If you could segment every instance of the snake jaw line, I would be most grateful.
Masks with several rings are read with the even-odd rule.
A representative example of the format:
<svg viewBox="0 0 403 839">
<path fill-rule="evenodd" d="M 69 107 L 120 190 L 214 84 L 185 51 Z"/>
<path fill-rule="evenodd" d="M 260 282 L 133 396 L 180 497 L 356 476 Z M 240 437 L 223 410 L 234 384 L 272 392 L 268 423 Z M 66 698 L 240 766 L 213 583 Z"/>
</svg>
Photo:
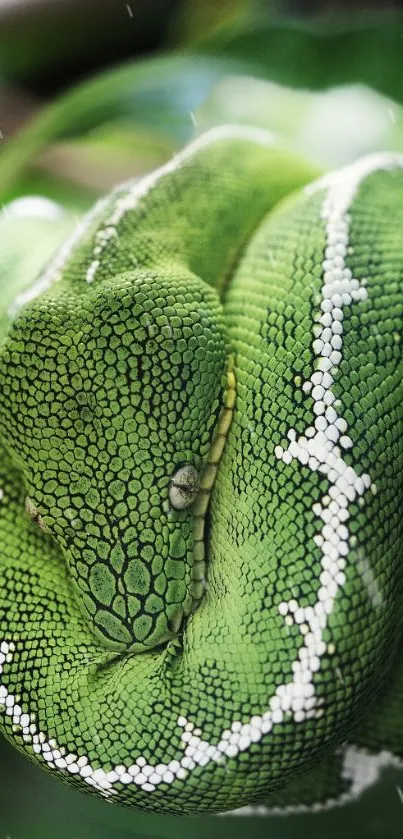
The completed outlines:
<svg viewBox="0 0 403 839">
<path fill-rule="evenodd" d="M 235 406 L 235 377 L 233 371 L 233 357 L 231 356 L 228 363 L 226 389 L 223 408 L 219 417 L 205 466 L 200 479 L 198 493 L 193 509 L 193 536 L 194 540 L 193 555 L 194 564 L 192 571 L 193 580 L 192 589 L 193 602 L 191 608 L 193 614 L 201 602 L 207 586 L 205 574 L 207 549 L 205 531 L 206 515 L 217 474 L 220 460 L 223 453 Z"/>
</svg>

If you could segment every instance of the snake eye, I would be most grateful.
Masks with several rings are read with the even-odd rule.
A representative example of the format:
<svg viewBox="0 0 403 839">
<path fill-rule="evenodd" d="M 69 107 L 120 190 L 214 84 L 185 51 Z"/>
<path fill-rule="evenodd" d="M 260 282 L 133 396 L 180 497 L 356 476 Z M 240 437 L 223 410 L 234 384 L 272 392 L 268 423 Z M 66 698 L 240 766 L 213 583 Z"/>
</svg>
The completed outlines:
<svg viewBox="0 0 403 839">
<path fill-rule="evenodd" d="M 49 533 L 49 530 L 44 522 L 41 514 L 30 497 L 28 495 L 25 500 L 25 511 L 31 520 L 42 530 L 46 533 Z"/>
<path fill-rule="evenodd" d="M 173 509 L 178 510 L 184 509 L 191 505 L 195 500 L 199 490 L 200 481 L 198 472 L 192 464 L 184 464 L 178 468 L 172 477 L 169 484 L 169 501 Z"/>
</svg>

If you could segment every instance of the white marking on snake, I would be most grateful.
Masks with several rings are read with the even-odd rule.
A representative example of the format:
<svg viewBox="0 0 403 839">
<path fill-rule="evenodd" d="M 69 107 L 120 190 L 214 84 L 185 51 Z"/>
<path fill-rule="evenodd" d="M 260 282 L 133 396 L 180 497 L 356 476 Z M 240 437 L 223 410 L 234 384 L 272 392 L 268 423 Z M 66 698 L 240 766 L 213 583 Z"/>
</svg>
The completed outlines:
<svg viewBox="0 0 403 839">
<path fill-rule="evenodd" d="M 370 156 L 337 172 L 332 172 L 305 189 L 310 194 L 325 187 L 327 191 L 321 210 L 321 217 L 326 227 L 326 244 L 321 295 L 321 312 L 312 347 L 317 359 L 316 369 L 302 386 L 303 392 L 311 394 L 313 401 L 314 425 L 307 428 L 299 438 L 295 429 L 290 429 L 287 436 L 290 441 L 287 449 L 277 445 L 275 455 L 287 465 L 295 459 L 305 466 L 326 476 L 330 484 L 325 496 L 313 506 L 313 511 L 323 524 L 320 532 L 313 537 L 321 552 L 321 570 L 317 604 L 302 608 L 295 600 L 279 603 L 279 613 L 287 619 L 290 615 L 294 623 L 309 626 L 309 633 L 303 632 L 304 642 L 293 665 L 294 681 L 276 690 L 276 696 L 281 689 L 282 710 L 293 710 L 294 721 L 298 722 L 321 712 L 315 693 L 313 682 L 314 673 L 320 668 L 320 659 L 326 651 L 323 635 L 339 589 L 345 582 L 345 569 L 349 548 L 349 505 L 358 499 L 371 487 L 371 477 L 364 472 L 361 476 L 343 459 L 342 450 L 352 448 L 353 442 L 347 434 L 348 428 L 346 420 L 338 414 L 335 396 L 332 387 L 342 357 L 343 313 L 344 307 L 367 299 L 367 291 L 362 281 L 353 277 L 346 261 L 348 252 L 350 219 L 349 209 L 361 183 L 366 177 L 377 170 L 403 166 L 403 156 L 380 155 Z M 310 702 L 301 707 L 301 701 L 293 702 L 298 686 L 298 680 L 311 689 L 309 694 Z M 381 592 L 377 589 L 376 604 L 382 599 Z"/>
<path fill-rule="evenodd" d="M 180 760 L 151 765 L 141 756 L 129 767 L 119 765 L 110 771 L 92 767 L 87 757 L 69 753 L 37 728 L 34 715 L 23 711 L 14 695 L 0 681 L 0 707 L 11 719 L 14 726 L 21 729 L 24 741 L 53 768 L 76 774 L 106 797 L 116 793 L 115 784 L 137 784 L 143 791 L 153 792 L 159 784 L 183 780 L 195 767 L 237 756 L 283 721 L 285 712 L 291 715 L 296 723 L 323 714 L 317 700 L 313 679 L 327 649 L 322 637 L 338 591 L 345 581 L 344 570 L 349 547 L 348 506 L 371 486 L 371 479 L 367 474 L 360 475 L 343 460 L 341 449 L 352 448 L 346 421 L 338 415 L 331 386 L 341 360 L 343 307 L 366 299 L 367 293 L 363 283 L 353 277 L 346 263 L 350 220 L 348 210 L 362 181 L 376 170 L 403 167 L 403 155 L 371 155 L 335 173 L 331 173 L 307 188 L 308 194 L 321 189 L 326 189 L 321 214 L 326 226 L 326 244 L 321 301 L 320 330 L 312 345 L 318 363 L 309 380 L 303 384 L 303 391 L 313 394 L 314 425 L 307 428 L 304 435 L 298 437 L 294 428 L 288 432 L 288 448 L 276 447 L 276 457 L 287 465 L 294 459 L 312 470 L 325 474 L 330 484 L 327 495 L 314 505 L 313 511 L 323 523 L 321 532 L 314 537 L 323 555 L 317 604 L 301 608 L 295 599 L 280 604 L 279 611 L 288 623 L 300 625 L 303 643 L 292 666 L 293 680 L 278 686 L 264 714 L 252 716 L 245 724 L 235 719 L 229 728 L 222 731 L 220 740 L 216 746 L 201 738 L 200 730 L 184 716 L 178 717 L 177 726 L 182 729 L 181 744 L 184 753 Z M 12 658 L 15 646 L 11 641 L 0 643 L 0 676 Z M 139 198 L 137 194 L 124 196 L 114 219 L 115 225 Z M 149 189 L 157 180 L 154 175 L 147 179 Z M 223 132 L 213 130 L 210 135 L 223 137 Z M 171 163 L 162 169 L 170 172 L 175 165 Z M 206 142 L 193 143 L 193 150 Z"/>
<path fill-rule="evenodd" d="M 358 800 L 365 791 L 372 787 L 379 781 L 384 770 L 389 769 L 403 770 L 403 763 L 401 759 L 387 751 L 383 751 L 373 754 L 364 749 L 349 744 L 343 751 L 343 762 L 340 775 L 341 780 L 348 783 L 349 787 L 337 797 L 329 798 L 322 802 L 316 802 L 310 805 L 302 804 L 282 807 L 266 805 L 252 805 L 221 814 L 227 816 L 237 816 L 250 817 L 285 816 L 294 814 L 313 813 L 321 812 L 352 803 Z"/>
<path fill-rule="evenodd" d="M 95 244 L 93 252 L 93 259 L 87 271 L 86 278 L 88 283 L 93 282 L 101 262 L 100 258 L 110 239 L 117 235 L 117 227 L 127 213 L 136 209 L 142 199 L 151 192 L 161 179 L 183 166 L 195 153 L 217 141 L 229 139 L 247 140 L 266 147 L 272 146 L 274 142 L 274 134 L 263 129 L 253 128 L 246 126 L 223 125 L 211 129 L 189 145 L 165 164 L 145 177 L 127 184 L 125 192 L 115 203 L 111 214 L 104 223 L 95 236 Z"/>
<path fill-rule="evenodd" d="M 62 276 L 62 272 L 65 267 L 68 260 L 77 246 L 80 244 L 84 236 L 91 226 L 104 211 L 110 201 L 108 196 L 99 200 L 92 209 L 77 226 L 77 227 L 57 252 L 44 272 L 34 284 L 16 296 L 9 308 L 7 314 L 12 319 L 24 306 L 50 289 L 54 283 L 59 282 Z"/>
</svg>

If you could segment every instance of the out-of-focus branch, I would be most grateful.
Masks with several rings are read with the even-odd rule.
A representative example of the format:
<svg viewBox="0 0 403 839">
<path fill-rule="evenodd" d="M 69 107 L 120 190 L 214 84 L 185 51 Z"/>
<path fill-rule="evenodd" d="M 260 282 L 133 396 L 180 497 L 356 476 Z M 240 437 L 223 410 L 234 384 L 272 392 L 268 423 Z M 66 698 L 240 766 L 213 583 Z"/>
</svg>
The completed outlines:
<svg viewBox="0 0 403 839">
<path fill-rule="evenodd" d="M 35 97 L 23 91 L 18 88 L 0 84 L 0 121 L 1 143 L 5 143 L 31 118 L 39 111 L 42 103 Z"/>
<path fill-rule="evenodd" d="M 97 149 L 96 144 L 82 144 L 59 142 L 40 154 L 34 163 L 35 169 L 45 172 L 84 188 L 100 193 L 107 191 L 118 183 L 134 177 L 140 176 L 166 161 L 172 153 L 172 148 L 150 136 L 141 136 L 137 134 L 127 138 L 127 142 L 121 141 L 114 150 Z"/>
</svg>

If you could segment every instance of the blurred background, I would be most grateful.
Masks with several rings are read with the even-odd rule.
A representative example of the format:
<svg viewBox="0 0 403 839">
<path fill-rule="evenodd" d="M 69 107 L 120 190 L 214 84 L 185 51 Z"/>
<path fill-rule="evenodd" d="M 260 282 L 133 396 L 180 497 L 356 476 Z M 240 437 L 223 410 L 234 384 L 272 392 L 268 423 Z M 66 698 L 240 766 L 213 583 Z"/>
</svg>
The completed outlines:
<svg viewBox="0 0 403 839">
<path fill-rule="evenodd" d="M 339 165 L 367 152 L 382 149 L 403 151 L 403 2 L 342 0 L 115 0 L 0 0 L 0 204 L 22 195 L 42 195 L 60 203 L 65 210 L 43 238 L 43 259 L 66 234 L 96 197 L 118 181 L 142 174 L 165 161 L 190 138 L 215 124 L 227 121 L 258 125 L 274 130 L 285 141 L 325 167 Z M 0 839 L 80 839 L 141 837 L 214 836 L 287 838 L 304 837 L 346 838 L 358 835 L 391 839 L 403 836 L 403 774 L 390 770 L 353 805 L 316 816 L 280 817 L 215 817 L 183 820 L 130 812 L 70 790 L 33 766 L 4 742 L 0 742 Z"/>
</svg>

